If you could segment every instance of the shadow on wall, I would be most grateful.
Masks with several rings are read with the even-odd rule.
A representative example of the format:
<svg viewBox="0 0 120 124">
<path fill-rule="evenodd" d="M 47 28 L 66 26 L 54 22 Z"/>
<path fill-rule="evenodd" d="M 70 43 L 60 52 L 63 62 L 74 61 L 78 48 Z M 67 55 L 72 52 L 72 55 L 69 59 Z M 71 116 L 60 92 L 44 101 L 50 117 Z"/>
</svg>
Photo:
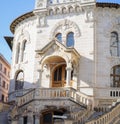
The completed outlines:
<svg viewBox="0 0 120 124">
<path fill-rule="evenodd" d="M 89 59 L 83 56 L 81 56 L 79 63 L 79 70 L 78 81 L 79 87 L 93 87 L 94 81 L 94 60 Z"/>
<path fill-rule="evenodd" d="M 16 80 L 14 79 L 12 79 L 10 80 L 9 93 L 12 92 L 16 91 L 15 90 L 28 89 L 35 88 L 36 87 L 36 83 L 29 82 L 21 80 L 14 81 Z"/>
<path fill-rule="evenodd" d="M 13 78 L 11 81 L 10 79 L 9 93 L 9 97 L 8 101 L 14 101 L 15 100 L 17 96 L 21 96 L 28 92 L 32 90 L 36 87 L 36 84 L 25 81 L 23 82 L 24 81 L 15 82 L 15 81 Z"/>
</svg>

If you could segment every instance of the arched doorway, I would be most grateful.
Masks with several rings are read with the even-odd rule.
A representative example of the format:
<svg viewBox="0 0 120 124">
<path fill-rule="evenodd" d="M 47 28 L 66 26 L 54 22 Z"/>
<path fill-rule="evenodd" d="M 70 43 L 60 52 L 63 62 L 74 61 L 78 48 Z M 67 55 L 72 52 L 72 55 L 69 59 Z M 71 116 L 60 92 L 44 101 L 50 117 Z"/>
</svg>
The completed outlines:
<svg viewBox="0 0 120 124">
<path fill-rule="evenodd" d="M 52 56 L 45 58 L 45 59 L 42 64 L 43 69 L 44 71 L 42 72 L 42 76 L 45 81 L 49 83 L 44 84 L 46 85 L 42 84 L 43 88 L 44 86 L 47 87 L 45 86 L 52 87 L 61 87 L 68 86 L 72 86 L 73 80 L 73 73 L 74 69 L 71 62 L 71 66 L 69 68 L 68 65 L 67 61 L 63 58 L 59 56 Z"/>
<path fill-rule="evenodd" d="M 52 78 L 52 87 L 64 87 L 66 83 L 66 64 L 62 64 L 60 65 L 55 67 L 54 71 L 53 69 Z"/>
<path fill-rule="evenodd" d="M 68 110 L 66 108 L 62 107 L 58 108 L 55 106 L 46 106 L 47 108 L 41 111 L 40 120 L 40 124 L 59 124 L 56 122 L 60 122 L 58 123 L 63 124 L 63 121 L 65 117 L 67 118 L 67 116 L 64 116 L 65 113 L 68 113 Z"/>
</svg>

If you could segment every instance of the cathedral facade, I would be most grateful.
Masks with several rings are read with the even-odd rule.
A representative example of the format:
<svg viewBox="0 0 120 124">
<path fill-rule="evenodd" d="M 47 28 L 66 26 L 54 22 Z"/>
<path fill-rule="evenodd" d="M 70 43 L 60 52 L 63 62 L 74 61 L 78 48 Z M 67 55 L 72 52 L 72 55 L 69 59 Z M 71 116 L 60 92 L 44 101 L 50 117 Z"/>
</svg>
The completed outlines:
<svg viewBox="0 0 120 124">
<path fill-rule="evenodd" d="M 120 106 L 119 102 L 120 94 L 120 5 L 112 3 L 99 3 L 94 0 L 36 0 L 34 10 L 19 17 L 12 22 L 10 28 L 15 37 L 11 38 L 7 37 L 7 42 L 12 48 L 13 53 L 12 58 L 11 75 L 11 79 L 9 91 L 9 102 L 13 102 L 8 115 L 9 123 L 14 124 L 86 124 L 119 124 L 119 116 Z"/>
</svg>

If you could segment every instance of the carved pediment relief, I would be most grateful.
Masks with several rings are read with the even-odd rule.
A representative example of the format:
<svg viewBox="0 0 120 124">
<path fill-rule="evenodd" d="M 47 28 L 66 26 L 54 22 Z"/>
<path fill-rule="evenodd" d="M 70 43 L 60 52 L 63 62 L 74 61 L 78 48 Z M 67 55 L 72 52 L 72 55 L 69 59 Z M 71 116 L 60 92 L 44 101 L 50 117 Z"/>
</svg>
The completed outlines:
<svg viewBox="0 0 120 124">
<path fill-rule="evenodd" d="M 72 62 L 73 60 L 77 61 L 80 57 L 79 53 L 73 48 L 68 48 L 62 44 L 58 41 L 56 40 L 58 39 L 55 39 L 53 40 L 42 49 L 41 50 L 37 50 L 36 53 L 42 57 L 39 57 L 39 60 L 40 64 L 44 62 L 46 59 L 56 57 L 56 58 L 59 57 L 63 58 L 67 63 Z"/>
<path fill-rule="evenodd" d="M 35 51 L 37 52 L 37 53 L 42 55 L 43 54 L 48 54 L 46 53 L 51 54 L 53 54 L 57 52 L 64 52 L 62 53 L 72 52 L 76 54 L 78 57 L 79 55 L 79 53 L 73 48 L 68 48 L 61 43 L 56 39 L 53 39 L 53 40 L 40 50 Z"/>
</svg>

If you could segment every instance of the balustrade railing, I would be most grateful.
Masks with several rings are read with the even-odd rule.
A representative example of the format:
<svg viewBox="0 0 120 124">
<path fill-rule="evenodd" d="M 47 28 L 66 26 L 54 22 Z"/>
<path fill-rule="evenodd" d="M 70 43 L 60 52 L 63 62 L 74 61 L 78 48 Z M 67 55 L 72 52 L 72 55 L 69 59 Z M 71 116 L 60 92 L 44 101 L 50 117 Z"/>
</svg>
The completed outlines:
<svg viewBox="0 0 120 124">
<path fill-rule="evenodd" d="M 18 90 L 10 93 L 9 96 L 9 101 L 13 101 L 17 98 L 15 97 L 22 96 L 27 93 L 31 91 L 33 89 L 24 89 L 22 90 Z"/>
<path fill-rule="evenodd" d="M 57 4 L 64 3 L 73 2 L 82 1 L 80 0 L 49 0 L 48 3 L 49 4 Z"/>
<path fill-rule="evenodd" d="M 38 89 L 31 90 L 31 91 L 27 93 L 22 96 L 18 96 L 17 98 L 18 106 L 20 106 L 35 99 L 70 99 L 80 104 L 85 106 L 90 105 L 91 102 L 92 104 L 92 98 L 86 95 L 79 92 L 78 92 L 72 88 L 36 88 Z"/>
<path fill-rule="evenodd" d="M 105 113 L 99 117 L 90 121 L 85 123 L 86 124 L 117 124 L 118 121 L 120 121 L 120 103 L 117 104 L 112 108 L 111 109 L 109 112 Z"/>
<path fill-rule="evenodd" d="M 80 3 L 89 2 L 95 2 L 95 0 L 48 0 L 48 3 L 49 5 L 54 4 L 66 3 L 75 2 L 82 2 Z"/>
<path fill-rule="evenodd" d="M 120 97 L 120 89 L 116 88 L 112 88 L 110 91 L 110 97 Z"/>
<path fill-rule="evenodd" d="M 95 0 L 49 0 L 48 3 L 49 5 L 54 4 L 56 4 L 67 3 L 72 2 L 82 2 L 80 3 L 89 2 L 95 2 Z"/>
</svg>

